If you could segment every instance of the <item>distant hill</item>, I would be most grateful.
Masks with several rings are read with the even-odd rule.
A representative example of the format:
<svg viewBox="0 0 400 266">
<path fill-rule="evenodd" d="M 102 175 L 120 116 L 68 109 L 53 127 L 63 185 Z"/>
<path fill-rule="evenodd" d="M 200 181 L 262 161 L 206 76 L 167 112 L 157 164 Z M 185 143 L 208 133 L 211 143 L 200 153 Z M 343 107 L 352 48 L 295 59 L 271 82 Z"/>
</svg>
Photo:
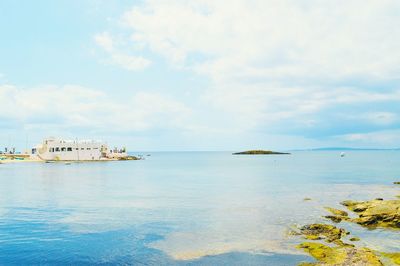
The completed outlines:
<svg viewBox="0 0 400 266">
<path fill-rule="evenodd" d="M 400 148 L 360 148 L 342 147 L 325 147 L 321 148 L 307 149 L 296 150 L 299 151 L 385 151 L 383 150 L 392 151 L 399 150 L 400 152 Z"/>
</svg>

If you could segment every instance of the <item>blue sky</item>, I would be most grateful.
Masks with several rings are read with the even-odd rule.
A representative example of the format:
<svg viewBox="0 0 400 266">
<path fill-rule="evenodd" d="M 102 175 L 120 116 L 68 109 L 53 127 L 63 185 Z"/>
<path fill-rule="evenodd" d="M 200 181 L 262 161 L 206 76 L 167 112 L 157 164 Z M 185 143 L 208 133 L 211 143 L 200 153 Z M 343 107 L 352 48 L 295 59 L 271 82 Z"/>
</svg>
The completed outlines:
<svg viewBox="0 0 400 266">
<path fill-rule="evenodd" d="M 32 145 L 47 136 L 55 136 L 103 139 L 114 145 L 125 145 L 131 150 L 234 150 L 255 148 L 274 149 L 291 149 L 330 146 L 373 147 L 400 147 L 400 22 L 400 3 L 396 1 L 341 1 L 333 3 L 318 1 L 235 0 L 231 1 L 213 0 L 186 1 L 176 0 L 109 1 L 101 0 L 62 1 L 6 1 L 0 1 L 0 103 L 3 108 L 0 114 L 0 146 L 10 145 L 22 148 Z"/>
</svg>

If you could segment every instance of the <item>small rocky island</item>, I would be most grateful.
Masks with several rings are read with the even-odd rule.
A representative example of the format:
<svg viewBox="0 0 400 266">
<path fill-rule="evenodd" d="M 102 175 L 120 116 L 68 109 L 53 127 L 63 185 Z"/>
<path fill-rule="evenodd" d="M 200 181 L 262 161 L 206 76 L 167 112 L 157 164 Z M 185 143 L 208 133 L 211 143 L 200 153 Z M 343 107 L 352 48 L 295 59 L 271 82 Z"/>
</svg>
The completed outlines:
<svg viewBox="0 0 400 266">
<path fill-rule="evenodd" d="M 233 155 L 289 155 L 290 153 L 281 152 L 277 152 L 268 150 L 248 150 L 250 151 L 245 151 L 241 152 L 233 153 Z"/>
</svg>

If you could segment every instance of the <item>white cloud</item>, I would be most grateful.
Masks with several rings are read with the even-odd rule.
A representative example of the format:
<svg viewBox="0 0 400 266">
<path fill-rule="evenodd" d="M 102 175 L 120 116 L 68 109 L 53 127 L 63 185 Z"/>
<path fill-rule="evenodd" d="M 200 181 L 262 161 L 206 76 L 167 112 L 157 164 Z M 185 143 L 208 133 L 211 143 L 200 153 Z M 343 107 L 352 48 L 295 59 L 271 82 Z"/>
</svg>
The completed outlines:
<svg viewBox="0 0 400 266">
<path fill-rule="evenodd" d="M 217 88 L 213 88 L 207 91 L 205 100 L 213 105 L 213 106 L 233 115 L 235 122 L 245 128 L 251 127 L 255 127 L 261 124 L 268 125 L 284 121 L 289 121 L 294 120 L 299 121 L 303 120 L 306 127 L 311 125 L 318 126 L 316 122 L 310 123 L 305 121 L 310 121 L 309 115 L 318 115 L 318 113 L 332 107 L 337 114 L 341 113 L 340 107 L 343 107 L 362 104 L 363 105 L 377 104 L 381 103 L 396 104 L 400 102 L 400 89 L 383 92 L 368 92 L 358 88 L 337 88 L 330 90 L 319 87 L 286 87 L 270 84 L 250 84 L 246 86 L 231 83 L 233 84 L 222 84 Z M 362 120 L 381 125 L 387 125 L 396 122 L 396 115 L 389 112 L 382 112 L 346 115 L 347 118 Z"/>
<path fill-rule="evenodd" d="M 56 125 L 60 128 L 70 128 L 96 130 L 110 132 L 115 132 L 148 130 L 154 128 L 173 128 L 184 129 L 191 112 L 185 105 L 169 97 L 158 93 L 152 93 L 140 92 L 132 95 L 123 101 L 116 99 L 112 95 L 89 88 L 74 85 L 37 87 L 33 88 L 20 88 L 10 85 L 0 85 L 0 104 L 4 110 L 0 113 L 0 117 L 18 121 L 27 127 L 40 129 L 44 125 Z"/>
<path fill-rule="evenodd" d="M 111 52 L 113 51 L 114 47 L 114 43 L 109 33 L 108 32 L 105 32 L 97 34 L 94 37 L 95 42 L 102 48 L 106 51 Z"/>
<path fill-rule="evenodd" d="M 390 125 L 398 121 L 398 115 L 394 113 L 388 112 L 374 112 L 366 114 L 366 118 L 367 120 L 374 124 L 381 125 Z"/>
<path fill-rule="evenodd" d="M 374 145 L 379 147 L 384 146 L 392 147 L 393 143 L 400 143 L 400 130 L 386 130 L 382 131 L 378 131 L 367 133 L 356 133 L 336 136 L 337 139 L 346 141 L 348 143 L 359 145 L 365 145 L 374 146 Z"/>
<path fill-rule="evenodd" d="M 123 53 L 117 49 L 114 41 L 111 35 L 107 32 L 103 32 L 95 35 L 94 39 L 97 45 L 103 49 L 108 55 L 110 59 L 109 60 L 111 64 L 115 64 L 128 70 L 135 71 L 144 69 L 151 65 L 151 61 L 150 60 L 141 56 L 135 56 Z"/>
<path fill-rule="evenodd" d="M 135 71 L 143 69 L 148 67 L 151 63 L 151 61 L 145 58 L 138 56 L 132 56 L 124 54 L 123 54 L 116 53 L 111 55 L 111 59 L 114 64 L 121 66 L 126 69 L 129 70 Z"/>
<path fill-rule="evenodd" d="M 400 56 L 397 46 L 400 42 L 400 30 L 397 26 L 400 21 L 394 10 L 400 10 L 400 2 L 393 0 L 382 1 L 370 0 L 360 2 L 356 0 L 327 3 L 318 1 L 238 0 L 230 1 L 214 0 L 186 1 L 174 0 L 166 2 L 161 0 L 152 0 L 135 7 L 124 15 L 123 19 L 134 31 L 132 37 L 135 42 L 143 42 L 152 50 L 165 56 L 174 64 L 188 64 L 187 59 L 190 55 L 198 53 L 210 59 L 195 63 L 196 69 L 217 78 L 247 76 L 268 78 L 309 77 L 313 78 L 362 75 L 379 78 L 398 76 L 400 69 L 397 63 Z"/>
<path fill-rule="evenodd" d="M 381 82 L 395 80 L 400 74 L 400 51 L 398 47 L 400 43 L 400 19 L 394 10 L 400 11 L 400 2 L 393 0 L 378 1 L 374 0 L 361 1 L 353 0 L 328 3 L 319 1 L 277 0 L 236 0 L 228 2 L 219 0 L 179 1 L 148 0 L 134 7 L 123 15 L 122 20 L 132 31 L 131 38 L 132 42 L 163 56 L 175 67 L 188 69 L 212 79 L 212 85 L 204 93 L 202 98 L 204 102 L 232 116 L 232 127 L 251 128 L 309 114 L 316 114 L 324 108 L 354 104 L 369 104 L 375 102 L 400 102 L 400 90 L 382 91 L 378 88 L 366 91 L 359 84 L 332 86 L 336 83 L 346 84 L 346 80 L 357 80 Z M 389 116 L 380 120 L 389 122 Z"/>
</svg>

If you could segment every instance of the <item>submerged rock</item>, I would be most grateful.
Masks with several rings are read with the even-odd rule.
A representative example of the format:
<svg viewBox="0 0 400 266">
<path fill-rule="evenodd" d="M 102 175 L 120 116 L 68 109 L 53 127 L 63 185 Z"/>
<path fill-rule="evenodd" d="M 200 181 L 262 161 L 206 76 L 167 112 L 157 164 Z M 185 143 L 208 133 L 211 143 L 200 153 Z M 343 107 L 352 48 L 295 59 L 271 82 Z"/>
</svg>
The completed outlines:
<svg viewBox="0 0 400 266">
<path fill-rule="evenodd" d="M 333 215 L 340 216 L 348 216 L 348 213 L 345 211 L 329 207 L 325 207 L 325 209 L 332 213 Z"/>
</svg>

